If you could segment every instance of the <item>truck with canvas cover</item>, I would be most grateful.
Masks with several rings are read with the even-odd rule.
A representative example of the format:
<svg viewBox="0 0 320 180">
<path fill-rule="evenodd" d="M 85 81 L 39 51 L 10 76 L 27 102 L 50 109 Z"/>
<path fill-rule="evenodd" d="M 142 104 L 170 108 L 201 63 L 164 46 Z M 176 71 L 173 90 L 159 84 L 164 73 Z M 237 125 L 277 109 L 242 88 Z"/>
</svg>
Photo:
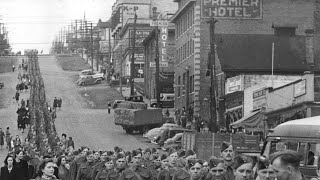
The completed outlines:
<svg viewBox="0 0 320 180">
<path fill-rule="evenodd" d="M 148 130 L 152 128 L 159 127 L 166 122 L 166 118 L 163 118 L 162 109 L 157 108 L 143 109 L 132 109 L 120 108 L 116 108 L 114 111 L 114 123 L 123 127 L 124 130 L 129 134 L 133 133 L 133 131 L 139 131 L 140 133 L 144 133 L 148 131 Z"/>
</svg>

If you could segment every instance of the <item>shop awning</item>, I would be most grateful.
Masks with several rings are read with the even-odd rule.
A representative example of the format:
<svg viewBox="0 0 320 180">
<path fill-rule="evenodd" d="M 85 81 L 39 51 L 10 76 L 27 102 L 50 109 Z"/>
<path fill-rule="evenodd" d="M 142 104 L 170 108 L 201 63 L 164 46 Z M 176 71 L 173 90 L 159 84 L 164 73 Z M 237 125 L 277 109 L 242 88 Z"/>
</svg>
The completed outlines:
<svg viewBox="0 0 320 180">
<path fill-rule="evenodd" d="M 230 125 L 234 128 L 238 128 L 241 127 L 245 129 L 245 130 L 254 131 L 264 131 L 264 122 L 265 116 L 259 111 L 255 111 L 250 114 L 246 116 L 245 116 L 232 124 Z"/>
</svg>

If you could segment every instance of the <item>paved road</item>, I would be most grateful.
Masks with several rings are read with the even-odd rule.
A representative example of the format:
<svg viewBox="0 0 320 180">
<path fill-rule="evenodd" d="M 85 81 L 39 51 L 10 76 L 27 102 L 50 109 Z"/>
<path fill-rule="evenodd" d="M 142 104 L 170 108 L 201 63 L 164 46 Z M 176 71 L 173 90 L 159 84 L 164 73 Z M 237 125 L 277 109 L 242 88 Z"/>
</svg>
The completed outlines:
<svg viewBox="0 0 320 180">
<path fill-rule="evenodd" d="M 0 108 L 0 127 L 5 133 L 6 127 L 10 127 L 10 132 L 12 137 L 13 136 L 20 135 L 22 142 L 26 136 L 28 131 L 25 130 L 25 133 L 23 133 L 17 129 L 17 116 L 16 112 L 18 108 L 18 105 L 13 98 L 14 95 L 16 91 L 15 88 L 18 81 L 17 76 L 18 78 L 18 72 L 17 68 L 15 72 L 3 73 L 0 74 L 0 81 L 5 83 L 4 84 L 4 88 L 0 90 L 0 99 L 2 104 L 3 102 L 3 108 Z M 2 167 L 3 161 L 8 152 L 7 148 L 6 150 L 6 145 L 4 145 L 2 149 L 0 147 L 0 164 Z M 29 98 L 29 91 L 25 92 L 20 93 L 20 101 L 22 97 L 25 100 Z M 19 61 L 21 64 L 21 60 L 26 57 L 20 56 Z M 18 63 L 14 66 L 18 67 Z"/>
<path fill-rule="evenodd" d="M 54 97 L 61 97 L 63 101 L 62 105 L 62 109 L 57 111 L 56 128 L 59 134 L 65 133 L 69 136 L 73 137 L 76 147 L 87 146 L 96 150 L 100 149 L 105 150 L 111 150 L 115 145 L 122 147 L 126 150 L 132 150 L 140 147 L 145 148 L 148 144 L 142 140 L 141 135 L 134 136 L 125 134 L 122 128 L 113 124 L 113 113 L 109 114 L 103 109 L 89 109 L 85 100 L 78 92 L 80 89 L 75 85 L 73 76 L 78 73 L 76 72 L 63 71 L 59 66 L 54 56 L 39 56 L 40 70 L 45 84 L 47 100 L 50 105 L 52 105 Z M 112 87 L 106 90 L 113 90 Z"/>
</svg>

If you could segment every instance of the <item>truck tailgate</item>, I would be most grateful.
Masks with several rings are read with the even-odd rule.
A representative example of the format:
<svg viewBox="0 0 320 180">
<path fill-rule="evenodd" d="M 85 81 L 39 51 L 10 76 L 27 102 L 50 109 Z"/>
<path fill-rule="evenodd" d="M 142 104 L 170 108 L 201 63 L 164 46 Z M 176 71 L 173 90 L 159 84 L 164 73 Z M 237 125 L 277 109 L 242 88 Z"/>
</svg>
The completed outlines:
<svg viewBox="0 0 320 180">
<path fill-rule="evenodd" d="M 155 124 L 159 124 L 163 122 L 162 117 L 162 109 L 155 108 L 151 109 L 130 109 L 116 108 L 114 112 L 114 123 L 117 125 L 135 126 L 146 125 Z"/>
</svg>

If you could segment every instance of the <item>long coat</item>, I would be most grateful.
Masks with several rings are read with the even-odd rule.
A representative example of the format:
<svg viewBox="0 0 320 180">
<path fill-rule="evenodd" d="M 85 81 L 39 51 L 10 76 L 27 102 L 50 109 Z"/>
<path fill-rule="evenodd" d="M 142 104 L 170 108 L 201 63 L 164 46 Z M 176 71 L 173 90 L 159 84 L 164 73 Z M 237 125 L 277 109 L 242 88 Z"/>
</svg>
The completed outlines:
<svg viewBox="0 0 320 180">
<path fill-rule="evenodd" d="M 4 145 L 4 139 L 5 135 L 3 131 L 0 131 L 0 144 L 1 146 Z"/>
<path fill-rule="evenodd" d="M 23 176 L 22 178 L 21 174 L 16 167 L 13 167 L 10 173 L 7 166 L 3 166 L 5 167 L 1 167 L 1 168 L 0 172 L 1 170 L 0 179 L 3 180 L 23 180 Z"/>
</svg>

